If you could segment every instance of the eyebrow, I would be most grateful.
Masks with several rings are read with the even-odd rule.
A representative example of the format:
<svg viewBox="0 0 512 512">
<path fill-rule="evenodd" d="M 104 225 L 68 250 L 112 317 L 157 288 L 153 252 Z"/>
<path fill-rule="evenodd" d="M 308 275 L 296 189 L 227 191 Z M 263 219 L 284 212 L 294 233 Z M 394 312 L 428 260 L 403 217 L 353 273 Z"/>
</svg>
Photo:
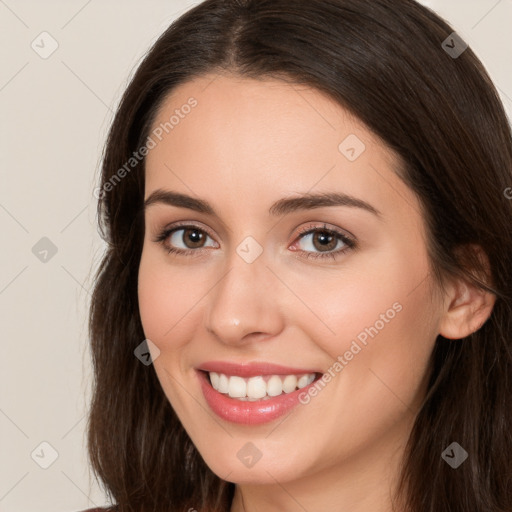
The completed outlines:
<svg viewBox="0 0 512 512">
<path fill-rule="evenodd" d="M 282 216 L 296 211 L 307 210 L 324 207 L 341 206 L 363 209 L 380 218 L 382 215 L 379 210 L 364 200 L 339 192 L 327 192 L 325 193 L 306 193 L 296 197 L 282 198 L 275 202 L 269 209 L 269 214 L 273 216 Z M 207 201 L 195 198 L 188 195 L 161 189 L 157 189 L 151 193 L 144 203 L 144 212 L 153 204 L 163 204 L 192 210 L 219 218 L 213 207 Z"/>
</svg>

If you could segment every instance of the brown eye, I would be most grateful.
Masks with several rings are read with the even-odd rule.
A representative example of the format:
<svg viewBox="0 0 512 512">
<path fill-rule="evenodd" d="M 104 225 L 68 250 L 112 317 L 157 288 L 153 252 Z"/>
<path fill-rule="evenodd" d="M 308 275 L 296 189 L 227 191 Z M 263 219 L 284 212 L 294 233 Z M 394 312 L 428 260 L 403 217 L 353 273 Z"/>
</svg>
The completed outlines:
<svg viewBox="0 0 512 512">
<path fill-rule="evenodd" d="M 356 248 L 356 241 L 336 229 L 330 229 L 325 226 L 319 226 L 317 227 L 309 227 L 302 230 L 299 239 L 296 245 L 299 251 L 305 254 L 309 258 L 324 258 L 329 257 L 333 259 L 351 249 Z"/>
<path fill-rule="evenodd" d="M 312 241 L 315 248 L 321 251 L 331 251 L 335 249 L 338 242 L 338 240 L 336 236 L 326 231 L 317 231 L 313 236 Z"/>
<path fill-rule="evenodd" d="M 187 248 L 196 248 L 201 247 L 204 243 L 206 236 L 202 231 L 196 228 L 189 228 L 185 229 L 176 230 L 178 231 L 176 232 L 183 231 L 183 236 L 182 234 L 181 239 L 186 246 L 187 244 Z"/>
<path fill-rule="evenodd" d="M 154 241 L 162 244 L 168 253 L 184 254 L 200 253 L 202 248 L 207 247 L 206 243 L 209 238 L 211 241 L 210 246 L 215 246 L 215 244 L 206 231 L 194 225 L 186 225 L 177 227 L 164 229 Z"/>
</svg>

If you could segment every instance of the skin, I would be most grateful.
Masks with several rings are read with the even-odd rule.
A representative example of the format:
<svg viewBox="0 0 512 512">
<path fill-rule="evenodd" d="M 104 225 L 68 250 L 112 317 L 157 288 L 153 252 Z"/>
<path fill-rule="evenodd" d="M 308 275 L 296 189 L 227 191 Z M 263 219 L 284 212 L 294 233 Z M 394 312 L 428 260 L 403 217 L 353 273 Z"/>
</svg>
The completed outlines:
<svg viewBox="0 0 512 512">
<path fill-rule="evenodd" d="M 494 299 L 462 282 L 448 281 L 445 296 L 433 285 L 426 249 L 426 233 L 418 199 L 396 174 L 400 162 L 390 149 L 345 109 L 315 89 L 273 80 L 257 81 L 226 74 L 210 74 L 181 85 L 168 96 L 153 125 L 163 123 L 192 96 L 199 102 L 148 154 L 146 164 L 145 199 L 156 189 L 172 190 L 209 201 L 220 218 L 165 204 L 152 204 L 145 211 L 146 232 L 139 274 L 139 307 L 145 335 L 161 350 L 153 365 L 165 393 L 202 457 L 215 474 L 238 485 L 231 511 L 298 511 L 345 510 L 353 512 L 382 512 L 391 510 L 391 495 L 403 449 L 426 389 L 427 362 L 438 334 L 457 340 L 476 330 L 488 319 Z M 202 394 L 194 369 L 206 360 L 259 361 L 328 371 L 362 331 L 376 323 L 395 302 L 402 307 L 307 405 L 298 405 L 289 415 L 263 425 L 237 425 L 219 418 L 210 410 Z M 267 212 L 273 201 L 305 192 L 344 192 L 369 203 L 381 212 L 380 217 L 357 207 L 329 206 L 273 217 Z M 300 238 L 299 228 L 312 226 L 322 231 L 324 224 L 354 236 L 359 246 L 333 258 L 309 259 L 305 253 L 321 254 L 322 246 L 310 235 Z M 165 227 L 180 221 L 205 229 L 203 249 L 193 245 L 182 229 L 165 241 L 179 249 L 196 250 L 198 256 L 169 254 L 163 244 L 153 241 Z M 355 134 L 367 148 L 351 163 L 337 147 L 350 134 Z M 235 250 L 248 235 L 254 238 L 264 250 L 256 260 L 248 264 Z M 263 454 L 251 469 L 240 462 L 236 453 L 249 441 Z M 345 246 L 342 241 L 329 247 L 330 253 Z"/>
</svg>

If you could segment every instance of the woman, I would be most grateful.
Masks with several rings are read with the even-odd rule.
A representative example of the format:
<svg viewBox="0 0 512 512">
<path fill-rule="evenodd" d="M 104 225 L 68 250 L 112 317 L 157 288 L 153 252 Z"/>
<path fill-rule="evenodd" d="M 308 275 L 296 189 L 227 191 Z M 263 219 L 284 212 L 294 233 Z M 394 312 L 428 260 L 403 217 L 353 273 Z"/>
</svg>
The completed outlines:
<svg viewBox="0 0 512 512">
<path fill-rule="evenodd" d="M 448 24 L 424 6 L 406 0 L 206 0 L 175 21 L 147 54 L 124 94 L 108 138 L 98 196 L 100 225 L 108 248 L 97 275 L 90 317 L 95 386 L 88 427 L 89 452 L 93 467 L 119 511 L 206 511 L 301 510 L 503 512 L 512 510 L 511 330 L 512 240 L 511 228 L 512 138 L 507 118 L 495 88 L 480 61 Z"/>
</svg>

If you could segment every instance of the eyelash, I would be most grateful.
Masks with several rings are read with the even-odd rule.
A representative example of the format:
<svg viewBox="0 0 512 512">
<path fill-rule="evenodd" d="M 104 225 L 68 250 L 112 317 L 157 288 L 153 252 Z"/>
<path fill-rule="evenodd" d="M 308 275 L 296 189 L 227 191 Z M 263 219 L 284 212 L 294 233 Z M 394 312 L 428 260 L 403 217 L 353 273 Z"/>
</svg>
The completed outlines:
<svg viewBox="0 0 512 512">
<path fill-rule="evenodd" d="M 356 241 L 343 233 L 333 228 L 329 228 L 324 223 L 324 226 L 306 227 L 300 229 L 298 238 L 303 238 L 307 235 L 312 233 L 319 232 L 326 233 L 330 235 L 334 235 L 346 245 L 346 247 L 332 252 L 316 253 L 308 251 L 298 250 L 296 251 L 306 254 L 306 258 L 323 259 L 331 257 L 334 261 L 339 256 L 350 250 L 354 250 L 358 247 Z M 211 238 L 213 238 L 207 231 L 197 225 L 185 224 L 178 224 L 170 228 L 166 228 L 152 241 L 162 244 L 167 252 L 171 254 L 186 256 L 198 256 L 202 248 L 194 249 L 177 249 L 169 246 L 165 243 L 168 237 L 176 231 L 188 228 L 192 228 L 205 234 Z"/>
</svg>

